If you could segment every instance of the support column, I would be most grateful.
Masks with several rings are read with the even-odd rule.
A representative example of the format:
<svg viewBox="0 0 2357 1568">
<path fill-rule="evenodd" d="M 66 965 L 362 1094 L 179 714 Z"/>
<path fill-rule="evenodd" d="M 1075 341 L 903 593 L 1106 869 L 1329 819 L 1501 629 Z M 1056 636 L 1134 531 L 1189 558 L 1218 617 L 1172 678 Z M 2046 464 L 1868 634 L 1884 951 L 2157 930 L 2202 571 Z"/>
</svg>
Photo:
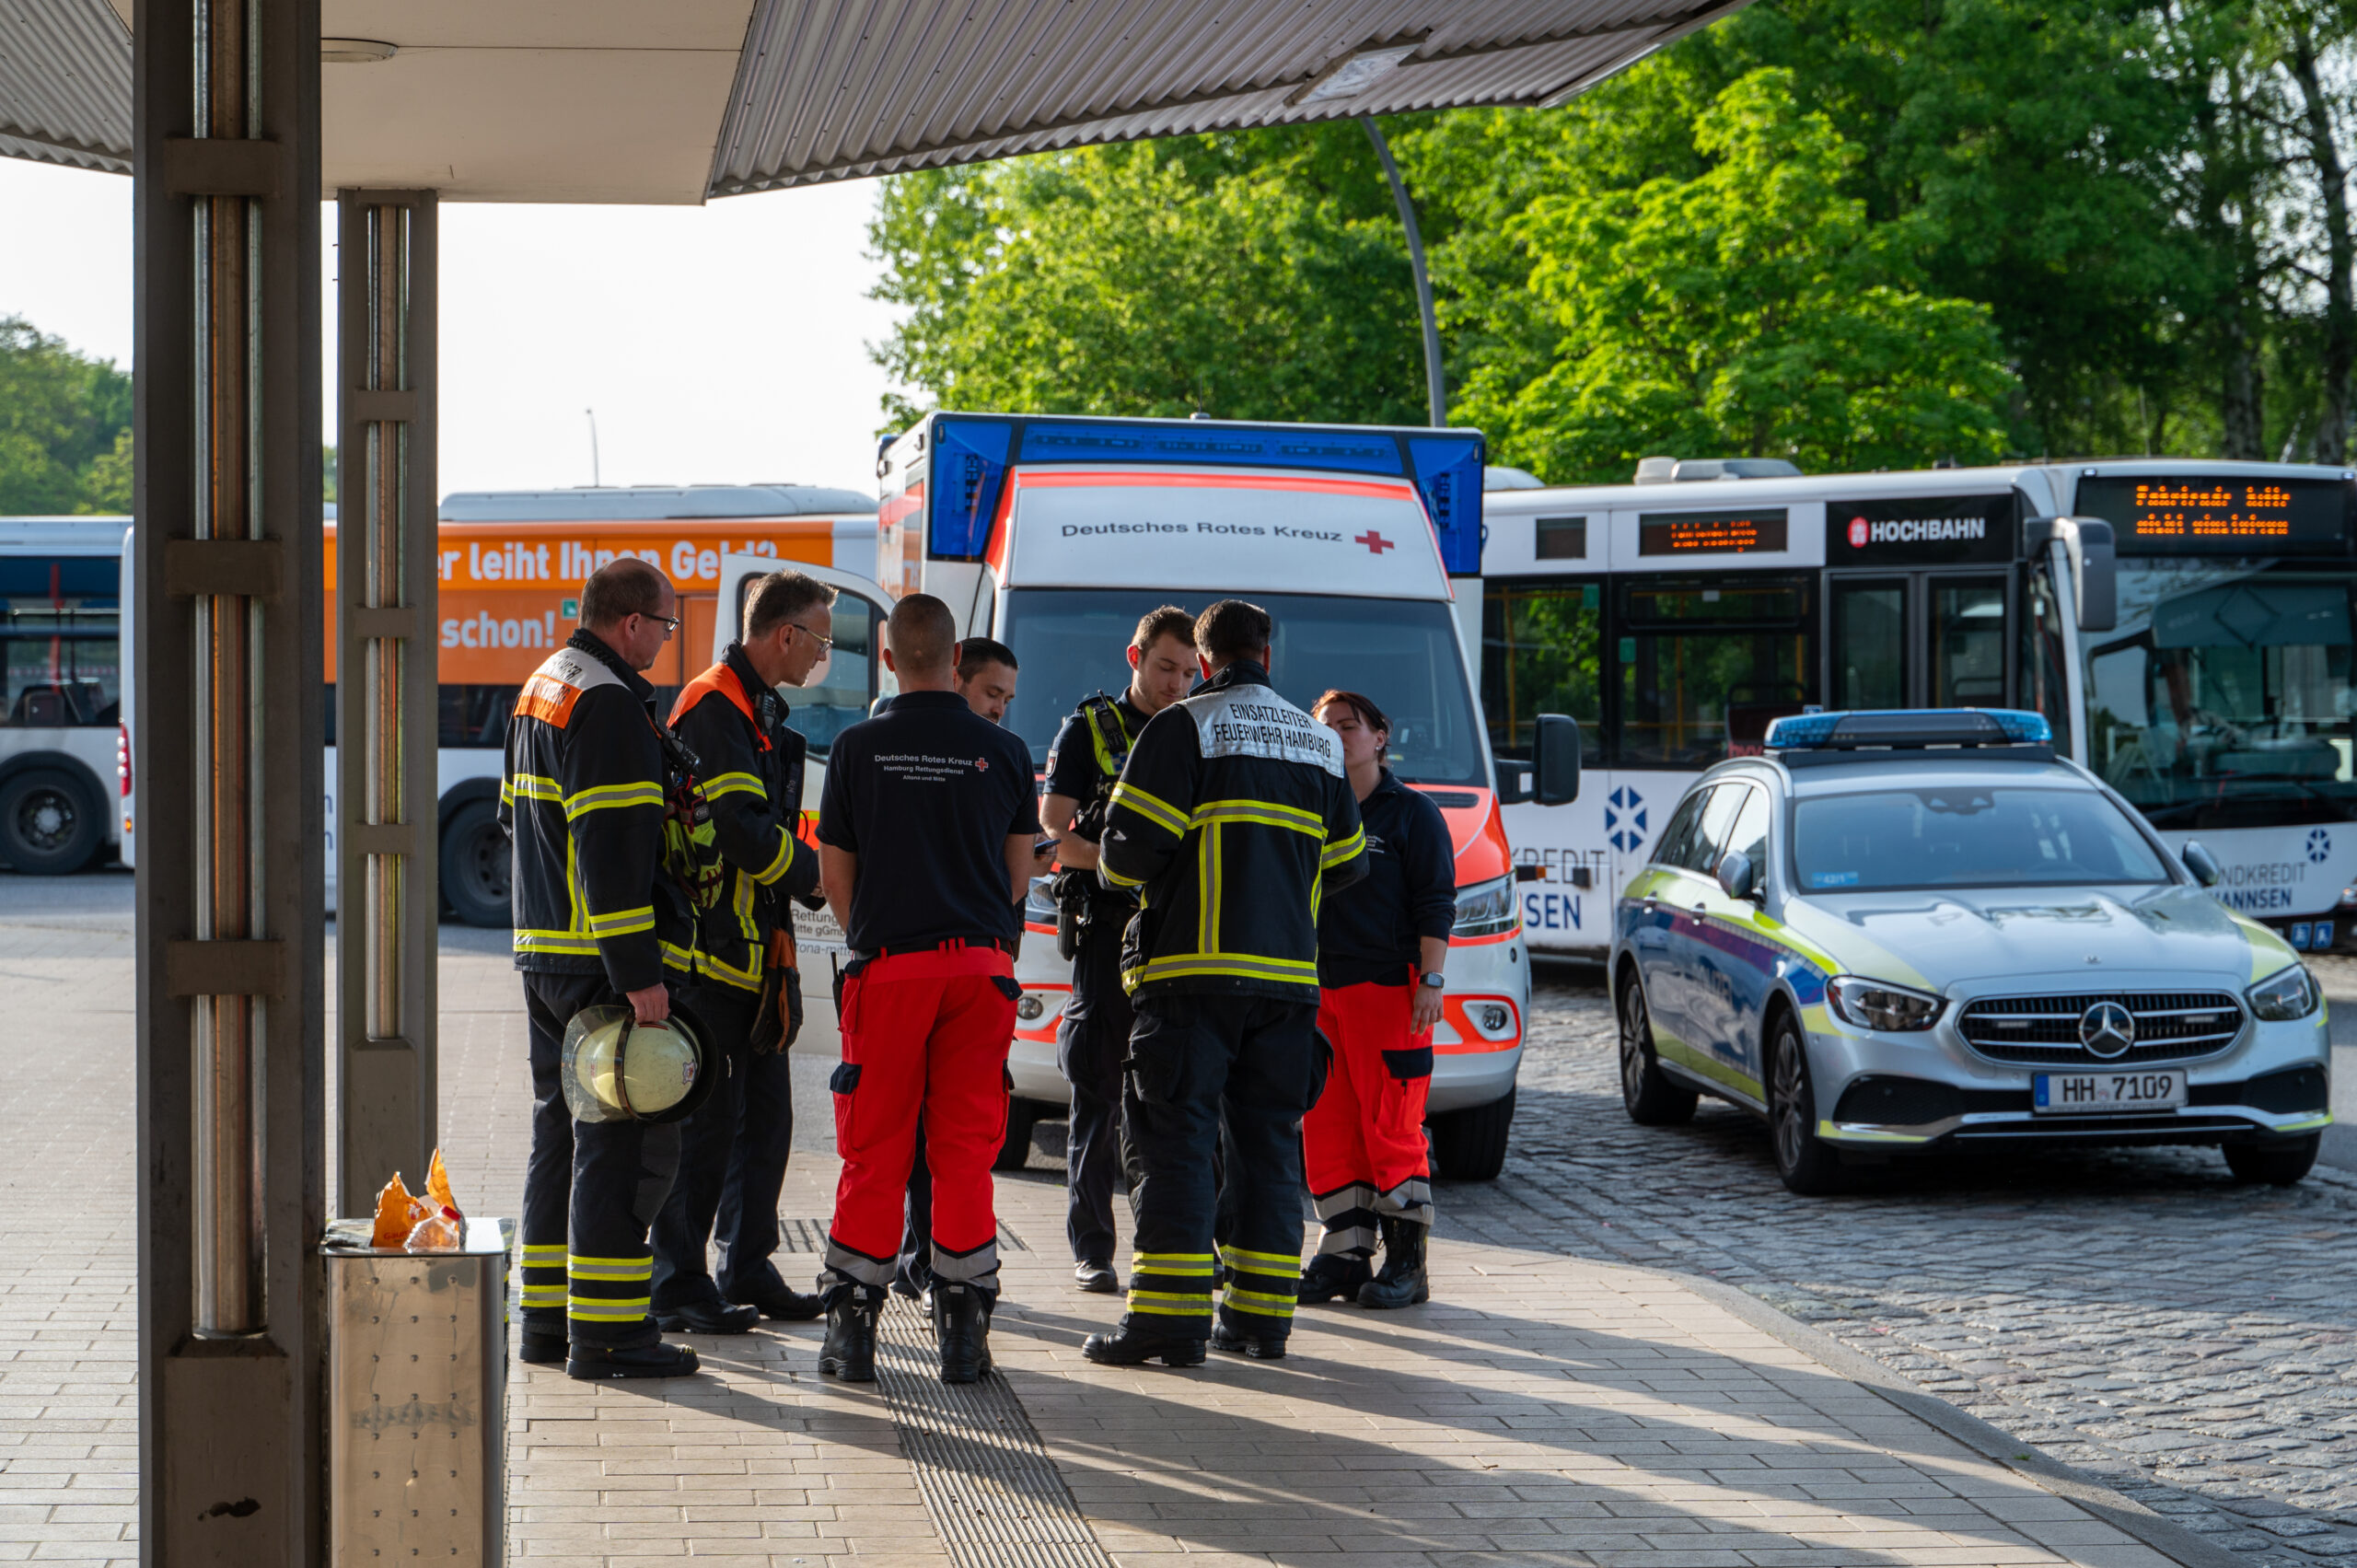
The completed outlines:
<svg viewBox="0 0 2357 1568">
<path fill-rule="evenodd" d="M 436 959 L 438 906 L 436 613 L 438 595 L 435 401 L 436 198 L 432 192 L 343 190 L 338 198 L 339 521 L 336 550 L 336 661 L 339 1109 L 337 1213 L 364 1215 L 396 1169 L 418 1191 L 437 1137 Z"/>
<path fill-rule="evenodd" d="M 139 0 L 134 16 L 136 466 L 134 645 L 139 855 L 137 957 L 141 1555 L 146 1564 L 308 1564 L 322 1554 L 321 1316 L 316 1249 L 323 1225 L 322 796 L 319 0 Z"/>
</svg>

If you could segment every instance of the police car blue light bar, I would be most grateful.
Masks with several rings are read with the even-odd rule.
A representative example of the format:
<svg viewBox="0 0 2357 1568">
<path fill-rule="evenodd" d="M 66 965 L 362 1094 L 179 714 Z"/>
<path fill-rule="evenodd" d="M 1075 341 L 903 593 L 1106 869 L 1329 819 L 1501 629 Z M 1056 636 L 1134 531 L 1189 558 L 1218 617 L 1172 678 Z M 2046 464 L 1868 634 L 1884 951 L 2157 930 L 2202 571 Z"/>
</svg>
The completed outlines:
<svg viewBox="0 0 2357 1568">
<path fill-rule="evenodd" d="M 1771 751 L 1847 750 L 1866 748 L 2049 746 L 2053 738 L 2048 719 L 2036 713 L 2017 710 L 1964 709 L 1842 711 L 1779 717 L 1769 724 L 1763 748 Z"/>
</svg>

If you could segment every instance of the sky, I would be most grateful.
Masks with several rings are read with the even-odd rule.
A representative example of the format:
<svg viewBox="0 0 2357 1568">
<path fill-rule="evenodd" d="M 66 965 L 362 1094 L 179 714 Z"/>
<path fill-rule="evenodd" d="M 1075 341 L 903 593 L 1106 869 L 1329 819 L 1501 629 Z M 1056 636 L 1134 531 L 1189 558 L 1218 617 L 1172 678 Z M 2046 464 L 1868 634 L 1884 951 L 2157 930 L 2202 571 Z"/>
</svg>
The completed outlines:
<svg viewBox="0 0 2357 1568">
<path fill-rule="evenodd" d="M 443 492 L 586 485 L 593 482 L 589 409 L 596 410 L 598 479 L 607 484 L 781 482 L 835 484 L 874 494 L 875 436 L 888 380 L 865 352 L 889 331 L 893 312 L 865 296 L 877 270 L 863 255 L 876 184 L 865 181 L 719 200 L 703 208 L 447 204 L 442 208 L 440 482 Z M 130 180 L 0 158 L 0 231 L 19 237 L 0 248 L 0 316 L 18 315 L 79 351 L 129 366 L 133 353 Z M 332 323 L 333 207 L 321 212 L 327 316 Z M 332 388 L 332 340 L 324 356 Z"/>
</svg>

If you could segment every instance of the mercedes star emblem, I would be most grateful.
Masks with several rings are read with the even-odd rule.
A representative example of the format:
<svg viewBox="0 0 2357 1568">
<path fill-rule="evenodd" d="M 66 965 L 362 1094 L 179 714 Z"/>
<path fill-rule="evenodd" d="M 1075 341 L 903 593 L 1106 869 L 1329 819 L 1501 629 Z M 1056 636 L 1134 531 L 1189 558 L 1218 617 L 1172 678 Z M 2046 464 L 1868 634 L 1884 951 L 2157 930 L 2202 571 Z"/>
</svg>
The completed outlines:
<svg viewBox="0 0 2357 1568">
<path fill-rule="evenodd" d="M 2126 1052 L 2133 1044 L 2135 1032 L 2133 1016 L 2125 1006 L 2114 1001 L 2100 1001 L 2086 1008 L 2080 1019 L 2078 1028 L 2079 1037 L 2087 1052 L 2098 1058 L 2109 1061 Z"/>
</svg>

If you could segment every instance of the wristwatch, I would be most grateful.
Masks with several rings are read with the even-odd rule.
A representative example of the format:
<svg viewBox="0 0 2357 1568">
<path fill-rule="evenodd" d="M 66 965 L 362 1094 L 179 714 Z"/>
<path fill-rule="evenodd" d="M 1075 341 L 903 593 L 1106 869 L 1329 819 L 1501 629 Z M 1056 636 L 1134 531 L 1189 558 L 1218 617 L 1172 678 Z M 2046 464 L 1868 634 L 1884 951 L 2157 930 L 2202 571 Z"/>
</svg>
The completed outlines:
<svg viewBox="0 0 2357 1568">
<path fill-rule="evenodd" d="M 1419 982 L 1422 986 L 1435 990 L 1446 989 L 1446 976 L 1441 971 L 1425 971 L 1421 975 Z"/>
</svg>

